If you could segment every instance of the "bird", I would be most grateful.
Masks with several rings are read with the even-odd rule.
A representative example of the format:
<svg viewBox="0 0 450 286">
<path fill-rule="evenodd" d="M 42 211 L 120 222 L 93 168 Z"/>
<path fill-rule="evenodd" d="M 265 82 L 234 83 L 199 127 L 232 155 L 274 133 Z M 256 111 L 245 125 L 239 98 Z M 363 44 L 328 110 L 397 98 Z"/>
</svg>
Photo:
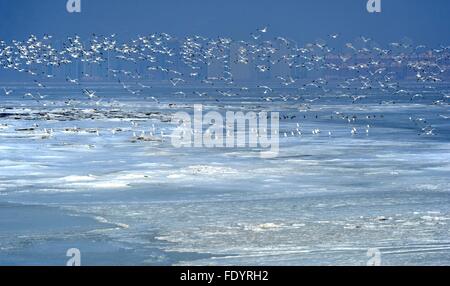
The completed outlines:
<svg viewBox="0 0 450 286">
<path fill-rule="evenodd" d="M 67 76 L 66 81 L 70 83 L 79 85 L 79 80 L 77 79 L 72 79 L 68 77 Z"/>
<path fill-rule="evenodd" d="M 92 99 L 96 97 L 95 93 L 96 95 L 96 93 L 97 92 L 93 91 L 87 89 L 83 89 L 83 91 L 84 95 L 85 95 L 90 99 Z"/>
<path fill-rule="evenodd" d="M 263 33 L 267 33 L 268 29 L 268 27 L 266 26 L 264 27 L 263 27 L 257 30 L 258 32 Z"/>
<path fill-rule="evenodd" d="M 8 90 L 5 88 L 3 88 L 5 95 L 7 95 L 7 96 L 12 94 L 13 92 L 13 90 Z"/>
<path fill-rule="evenodd" d="M 43 102 L 53 84 L 63 82 L 65 87 L 83 92 L 83 99 L 65 98 L 63 104 L 72 120 L 85 105 L 99 107 L 94 111 L 86 111 L 82 116 L 98 118 L 103 114 L 110 116 L 122 112 L 118 117 L 125 118 L 130 115 L 122 111 L 123 103 L 118 100 L 102 98 L 85 86 L 96 80 L 110 80 L 113 87 L 136 100 L 158 103 L 171 100 L 168 105 L 172 110 L 185 106 L 172 99 L 207 102 L 220 110 L 239 102 L 239 108 L 260 111 L 266 109 L 286 109 L 296 114 L 284 114 L 279 118 L 284 121 L 292 121 L 303 116 L 305 121 L 327 123 L 329 119 L 334 124 L 342 123 L 354 135 L 372 130 L 372 121 L 380 121 L 384 119 L 383 115 L 369 113 L 375 109 L 396 108 L 412 117 L 411 127 L 422 135 L 438 134 L 440 127 L 431 125 L 415 111 L 416 107 L 429 107 L 435 112 L 433 118 L 450 119 L 447 115 L 438 114 L 449 104 L 450 95 L 443 87 L 447 79 L 448 68 L 446 61 L 450 55 L 450 47 L 442 46 L 430 47 L 423 45 L 412 46 L 402 41 L 392 42 L 386 45 L 375 44 L 375 39 L 361 36 L 344 44 L 340 43 L 341 33 L 328 34 L 327 39 L 302 44 L 283 36 L 265 37 L 270 28 L 264 26 L 253 30 L 245 39 L 221 36 L 207 37 L 200 35 L 187 35 L 181 39 L 163 32 L 120 39 L 117 35 L 94 35 L 85 38 L 77 35 L 63 38 L 62 45 L 55 45 L 56 39 L 51 35 L 46 34 L 42 37 L 33 35 L 24 40 L 0 41 L 0 68 L 30 78 L 32 85 L 23 91 L 23 97 L 44 104 L 47 110 L 58 105 L 59 99 Z M 301 135 L 300 125 L 296 128 L 279 134 L 289 137 Z M 42 112 L 47 120 L 58 117 L 46 110 Z M 159 94 L 159 86 L 172 89 L 163 96 Z M 12 95 L 19 92 L 3 87 L 4 95 Z M 311 127 L 313 135 L 319 135 L 319 127 Z M 158 116 L 163 121 L 168 119 L 162 113 Z M 145 118 L 150 116 L 140 113 L 135 116 Z M 110 108 L 111 114 L 99 109 Z M 85 99 L 96 99 L 87 105 Z M 341 133 L 328 131 L 336 137 Z M 331 116 L 324 115 L 330 109 Z M 344 106 L 349 111 L 341 112 Z M 413 105 L 412 109 L 402 109 Z M 152 113 L 151 118 L 159 118 Z M 332 112 L 339 109 L 339 114 Z"/>
<path fill-rule="evenodd" d="M 333 34 L 330 34 L 329 37 L 333 39 L 337 39 L 339 36 L 339 34 L 337 33 Z"/>
</svg>

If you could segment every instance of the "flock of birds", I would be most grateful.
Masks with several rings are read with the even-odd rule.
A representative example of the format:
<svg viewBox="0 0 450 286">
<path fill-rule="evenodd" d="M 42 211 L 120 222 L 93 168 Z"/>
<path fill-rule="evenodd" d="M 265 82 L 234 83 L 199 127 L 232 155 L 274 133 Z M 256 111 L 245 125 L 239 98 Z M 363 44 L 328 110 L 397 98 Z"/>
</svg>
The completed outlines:
<svg viewBox="0 0 450 286">
<path fill-rule="evenodd" d="M 392 105 L 404 103 L 425 103 L 442 107 L 441 119 L 449 119 L 448 110 L 450 94 L 444 89 L 450 74 L 450 46 L 441 46 L 437 48 L 429 48 L 423 45 L 413 45 L 409 41 L 395 42 L 383 47 L 370 38 L 362 36 L 340 48 L 336 48 L 341 38 L 339 34 L 330 34 L 326 39 L 300 45 L 293 40 L 283 37 L 269 37 L 268 28 L 264 27 L 254 31 L 248 40 L 234 40 L 226 37 L 208 38 L 197 35 L 178 39 L 166 33 L 157 33 L 122 42 L 114 35 L 106 36 L 92 35 L 87 41 L 76 35 L 58 43 L 49 34 L 39 38 L 33 35 L 24 41 L 0 42 L 0 67 L 8 72 L 15 72 L 29 76 L 35 88 L 21 93 L 12 88 L 2 87 L 4 96 L 9 98 L 15 95 L 32 100 L 46 107 L 53 103 L 46 92 L 50 84 L 63 81 L 69 86 L 79 90 L 79 95 L 99 106 L 103 99 L 98 92 L 88 87 L 94 78 L 111 81 L 130 95 L 157 103 L 179 97 L 201 101 L 212 100 L 223 107 L 228 100 L 246 98 L 251 94 L 257 94 L 256 100 L 260 105 L 277 103 L 295 107 L 296 111 L 305 112 L 333 97 L 338 100 L 344 100 L 348 105 L 368 103 L 376 99 L 378 105 Z M 420 135 L 433 135 L 435 130 L 425 119 L 411 116 L 410 120 L 418 127 Z M 86 69 L 79 73 L 61 76 L 62 69 L 81 65 L 98 68 L 96 74 L 87 73 Z M 299 121 L 309 117 L 320 119 L 318 114 L 301 115 L 296 112 L 280 115 L 282 120 Z M 154 94 L 155 85 L 164 84 L 171 88 L 172 97 L 159 98 Z M 335 112 L 329 118 L 341 118 L 351 123 L 358 119 L 358 115 Z M 284 136 L 301 135 L 298 122 L 296 130 L 285 132 Z M 68 107 L 73 107 L 77 100 L 70 98 L 65 101 Z M 364 119 L 384 118 L 379 114 L 366 115 Z M 355 127 L 351 127 L 351 135 L 359 133 Z M 311 134 L 319 134 L 322 130 L 314 128 Z M 138 139 L 144 140 L 149 137 L 134 135 Z M 364 129 L 367 134 L 371 128 L 368 124 Z M 176 107 L 176 103 L 170 103 L 168 107 Z"/>
</svg>

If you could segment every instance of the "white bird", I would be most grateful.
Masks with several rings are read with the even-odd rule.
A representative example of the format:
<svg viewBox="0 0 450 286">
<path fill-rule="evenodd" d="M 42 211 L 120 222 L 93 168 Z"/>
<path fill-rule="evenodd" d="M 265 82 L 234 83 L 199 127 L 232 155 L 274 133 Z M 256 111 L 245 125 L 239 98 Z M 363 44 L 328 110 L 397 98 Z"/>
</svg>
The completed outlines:
<svg viewBox="0 0 450 286">
<path fill-rule="evenodd" d="M 330 38 L 335 39 L 337 39 L 339 36 L 339 34 L 332 34 L 331 33 Z"/>
<path fill-rule="evenodd" d="M 67 76 L 66 81 L 67 81 L 74 84 L 79 84 L 79 80 L 77 79 L 72 79 L 68 77 Z"/>
<path fill-rule="evenodd" d="M 5 88 L 3 88 L 5 95 L 9 95 L 13 93 L 13 90 L 8 90 Z"/>
<path fill-rule="evenodd" d="M 268 31 L 268 27 L 264 27 L 257 30 L 262 33 L 266 33 Z"/>
<path fill-rule="evenodd" d="M 96 97 L 95 93 L 96 93 L 95 91 L 91 91 L 87 89 L 84 89 L 83 92 L 85 95 L 91 99 L 95 98 Z"/>
<path fill-rule="evenodd" d="M 180 82 L 184 82 L 186 81 L 180 78 L 173 78 L 171 79 L 170 80 L 170 81 L 173 86 L 177 86 Z"/>
<path fill-rule="evenodd" d="M 147 99 L 151 99 L 157 103 L 159 104 L 160 102 L 156 97 L 152 96 L 148 97 L 145 98 Z"/>
<path fill-rule="evenodd" d="M 152 86 L 148 86 L 141 83 L 138 83 L 138 84 L 140 87 L 146 89 L 144 88 L 150 89 L 151 87 Z"/>
</svg>

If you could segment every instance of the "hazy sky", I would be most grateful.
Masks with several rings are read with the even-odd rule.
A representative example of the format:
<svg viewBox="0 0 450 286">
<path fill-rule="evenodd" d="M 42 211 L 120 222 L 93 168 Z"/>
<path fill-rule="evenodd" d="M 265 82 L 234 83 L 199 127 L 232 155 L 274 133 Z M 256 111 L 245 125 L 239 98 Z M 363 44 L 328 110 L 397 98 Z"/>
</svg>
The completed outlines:
<svg viewBox="0 0 450 286">
<path fill-rule="evenodd" d="M 351 40 L 362 35 L 369 36 L 382 43 L 408 37 L 419 43 L 435 46 L 441 44 L 448 45 L 450 37 L 450 0 L 382 0 L 382 14 L 369 14 L 366 9 L 366 0 L 220 0 L 82 0 L 82 14 L 69 14 L 65 8 L 67 0 L 0 0 L 0 38 L 7 40 L 14 38 L 22 39 L 32 33 L 40 35 L 47 33 L 60 37 L 74 34 L 87 35 L 92 33 L 103 34 L 117 33 L 121 37 L 148 34 L 154 32 L 164 32 L 181 37 L 186 35 L 199 34 L 210 37 L 225 36 L 246 40 L 257 27 L 268 25 L 270 30 L 270 36 L 285 36 L 303 43 L 327 37 L 329 33 L 341 33 L 342 41 Z"/>
</svg>

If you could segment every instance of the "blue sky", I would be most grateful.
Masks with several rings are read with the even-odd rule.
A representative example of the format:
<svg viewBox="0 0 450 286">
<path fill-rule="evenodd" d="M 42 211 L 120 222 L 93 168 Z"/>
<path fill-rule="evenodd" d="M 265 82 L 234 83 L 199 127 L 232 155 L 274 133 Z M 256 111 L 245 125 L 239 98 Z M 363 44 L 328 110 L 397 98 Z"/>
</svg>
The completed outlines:
<svg viewBox="0 0 450 286">
<path fill-rule="evenodd" d="M 450 0 L 382 0 L 383 13 L 369 14 L 366 10 L 367 0 L 256 0 L 148 0 L 82 0 L 82 14 L 68 14 L 65 8 L 67 0 L 0 0 L 0 38 L 7 40 L 14 38 L 22 39 L 32 33 L 40 35 L 47 33 L 60 37 L 76 34 L 87 35 L 92 33 L 103 34 L 117 33 L 120 37 L 125 37 L 156 32 L 165 32 L 181 37 L 186 35 L 199 34 L 210 37 L 227 36 L 244 40 L 258 27 L 268 25 L 272 36 L 285 36 L 302 43 L 328 37 L 329 33 L 341 33 L 342 41 L 351 40 L 362 35 L 374 38 L 380 44 L 408 37 L 418 43 L 436 46 L 441 44 L 448 45 L 450 37 Z"/>
</svg>

